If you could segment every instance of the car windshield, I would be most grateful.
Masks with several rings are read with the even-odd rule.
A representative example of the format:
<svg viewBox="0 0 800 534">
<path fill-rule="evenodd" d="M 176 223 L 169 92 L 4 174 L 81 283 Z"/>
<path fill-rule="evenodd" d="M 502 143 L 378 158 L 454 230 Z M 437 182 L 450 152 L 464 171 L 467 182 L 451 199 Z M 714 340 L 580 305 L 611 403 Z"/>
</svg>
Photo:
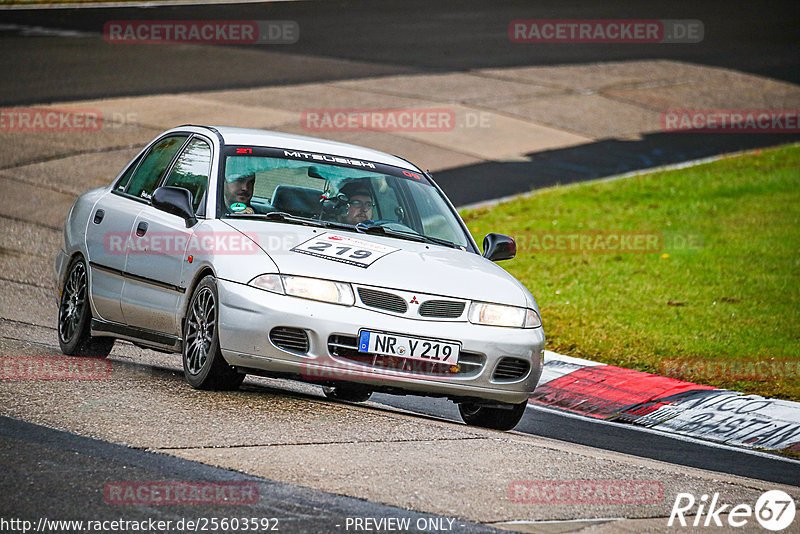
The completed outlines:
<svg viewBox="0 0 800 534">
<path fill-rule="evenodd" d="M 420 240 L 447 245 L 452 244 L 460 248 L 473 249 L 459 221 L 438 189 L 423 175 L 396 167 L 342 157 L 264 148 L 228 147 L 223 153 L 222 177 L 219 195 L 220 217 L 249 217 L 275 221 L 294 221 L 306 219 L 357 231 Z"/>
</svg>

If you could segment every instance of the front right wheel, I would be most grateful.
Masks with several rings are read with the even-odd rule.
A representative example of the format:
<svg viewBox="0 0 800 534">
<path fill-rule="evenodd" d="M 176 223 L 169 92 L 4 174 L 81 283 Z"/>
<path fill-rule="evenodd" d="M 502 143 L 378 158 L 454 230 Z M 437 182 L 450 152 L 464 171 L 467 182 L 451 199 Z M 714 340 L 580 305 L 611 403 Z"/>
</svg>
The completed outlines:
<svg viewBox="0 0 800 534">
<path fill-rule="evenodd" d="M 488 406 L 475 403 L 464 402 L 458 405 L 460 414 L 464 422 L 469 425 L 492 429 L 505 431 L 513 429 L 519 422 L 524 414 L 528 401 L 518 404 L 505 404 L 498 406 Z"/>
<path fill-rule="evenodd" d="M 192 295 L 184 321 L 183 336 L 183 367 L 186 380 L 193 388 L 208 390 L 236 390 L 246 376 L 225 362 L 221 352 L 218 333 L 219 301 L 215 277 L 209 275 L 202 279 Z"/>
</svg>

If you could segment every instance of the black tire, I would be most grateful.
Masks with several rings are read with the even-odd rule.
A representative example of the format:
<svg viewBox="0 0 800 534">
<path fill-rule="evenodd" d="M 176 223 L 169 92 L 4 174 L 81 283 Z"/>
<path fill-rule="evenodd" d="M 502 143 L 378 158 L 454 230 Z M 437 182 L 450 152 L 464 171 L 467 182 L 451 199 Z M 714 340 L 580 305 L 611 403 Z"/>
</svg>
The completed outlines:
<svg viewBox="0 0 800 534">
<path fill-rule="evenodd" d="M 219 344 L 218 325 L 219 316 L 218 293 L 215 278 L 209 275 L 203 278 L 192 294 L 183 323 L 183 341 L 182 356 L 185 379 L 193 388 L 205 390 L 237 390 L 246 375 L 238 372 L 235 368 L 227 364 L 222 355 Z"/>
<path fill-rule="evenodd" d="M 69 265 L 65 279 L 59 304 L 58 319 L 58 335 L 60 348 L 63 354 L 73 356 L 104 358 L 108 356 L 113 347 L 115 340 L 110 337 L 91 337 L 90 332 L 91 320 L 92 316 L 90 303 L 88 297 L 88 273 L 85 262 L 82 257 L 76 257 Z"/>
<path fill-rule="evenodd" d="M 329 386 L 323 386 L 323 393 L 327 398 L 335 400 L 351 402 L 365 402 L 371 397 L 372 391 L 362 388 L 347 386 L 337 386 L 333 387 Z"/>
<path fill-rule="evenodd" d="M 492 429 L 505 431 L 513 429 L 519 422 L 524 414 L 528 402 L 524 402 L 520 404 L 508 404 L 501 407 L 485 406 L 473 403 L 460 403 L 458 407 L 463 421 L 469 425 Z"/>
</svg>

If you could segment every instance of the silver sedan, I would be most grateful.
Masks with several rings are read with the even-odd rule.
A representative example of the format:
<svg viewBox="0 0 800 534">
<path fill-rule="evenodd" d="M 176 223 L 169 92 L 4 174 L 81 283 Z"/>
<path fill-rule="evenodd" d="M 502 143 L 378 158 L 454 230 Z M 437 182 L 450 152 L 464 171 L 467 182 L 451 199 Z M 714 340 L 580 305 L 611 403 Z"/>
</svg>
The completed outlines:
<svg viewBox="0 0 800 534">
<path fill-rule="evenodd" d="M 488 233 L 481 253 L 455 209 L 430 175 L 402 158 L 356 146 L 274 132 L 223 127 L 184 126 L 162 133 L 138 154 L 109 186 L 88 191 L 77 199 L 66 221 L 63 247 L 55 258 L 60 294 L 58 321 L 59 343 L 64 354 L 105 357 L 119 338 L 156 350 L 182 353 L 185 378 L 197 389 L 236 389 L 247 374 L 286 377 L 319 384 L 329 398 L 353 402 L 366 401 L 374 391 L 444 397 L 457 403 L 465 423 L 497 429 L 511 429 L 518 423 L 540 376 L 545 339 L 536 302 L 528 290 L 494 262 L 513 258 L 517 249 L 512 237 Z"/>
</svg>

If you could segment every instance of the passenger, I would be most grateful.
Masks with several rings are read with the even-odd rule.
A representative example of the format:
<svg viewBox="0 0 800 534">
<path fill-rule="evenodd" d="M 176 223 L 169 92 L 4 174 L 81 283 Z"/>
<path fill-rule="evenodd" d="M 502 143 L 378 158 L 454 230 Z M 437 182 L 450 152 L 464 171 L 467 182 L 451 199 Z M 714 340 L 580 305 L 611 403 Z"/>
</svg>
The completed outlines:
<svg viewBox="0 0 800 534">
<path fill-rule="evenodd" d="M 246 213 L 251 214 L 255 212 L 250 203 L 254 193 L 255 173 L 250 173 L 237 176 L 226 176 L 224 187 L 224 195 L 227 210 L 236 213 Z"/>
</svg>

